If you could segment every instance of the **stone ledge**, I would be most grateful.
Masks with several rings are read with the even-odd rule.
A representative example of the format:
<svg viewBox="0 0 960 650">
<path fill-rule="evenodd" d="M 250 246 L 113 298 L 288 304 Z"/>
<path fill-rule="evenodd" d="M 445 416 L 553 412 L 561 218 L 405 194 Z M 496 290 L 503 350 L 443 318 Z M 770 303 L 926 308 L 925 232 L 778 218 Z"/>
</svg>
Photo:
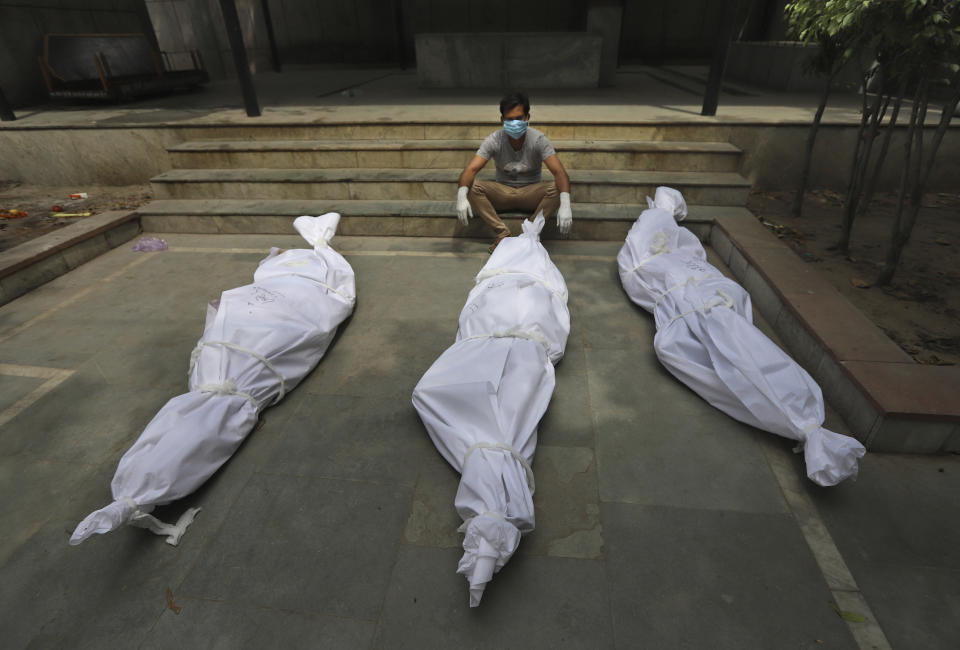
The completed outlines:
<svg viewBox="0 0 960 650">
<path fill-rule="evenodd" d="M 911 453 L 930 453 L 960 450 L 960 368 L 917 364 L 838 292 L 829 282 L 795 255 L 792 250 L 764 228 L 754 217 L 739 215 L 718 216 L 710 233 L 710 243 L 750 294 L 757 309 L 769 321 L 790 350 L 820 384 L 828 399 L 844 418 L 852 433 L 871 450 Z"/>
<path fill-rule="evenodd" d="M 5 304 L 43 284 L 62 275 L 101 254 L 126 242 L 140 231 L 138 212 L 111 211 L 89 217 L 58 230 L 26 242 L 4 253 L 0 266 L 0 304 Z"/>
<path fill-rule="evenodd" d="M 272 152 L 277 151 L 307 152 L 318 151 L 460 151 L 475 152 L 478 147 L 477 139 L 363 140 L 305 139 L 301 140 L 233 140 L 189 141 L 168 147 L 167 151 L 173 153 Z M 567 151 L 617 153 L 701 153 L 738 155 L 742 153 L 741 149 L 727 142 L 610 140 L 552 140 L 559 153 Z"/>
<path fill-rule="evenodd" d="M 457 168 L 430 168 L 424 169 L 359 167 L 361 168 L 326 168 L 304 169 L 259 168 L 173 169 L 151 178 L 151 183 L 267 183 L 286 185 L 300 183 L 364 182 L 369 183 L 400 182 L 406 183 L 423 182 L 449 183 L 455 194 L 455 183 L 462 170 Z M 574 184 L 648 185 L 654 187 L 666 184 L 705 187 L 732 187 L 746 189 L 750 187 L 750 182 L 736 172 L 650 171 L 630 170 L 570 170 L 569 175 Z M 480 180 L 491 180 L 495 178 L 494 170 L 488 169 L 477 174 Z M 542 181 L 552 181 L 552 175 L 543 174 Z"/>
</svg>

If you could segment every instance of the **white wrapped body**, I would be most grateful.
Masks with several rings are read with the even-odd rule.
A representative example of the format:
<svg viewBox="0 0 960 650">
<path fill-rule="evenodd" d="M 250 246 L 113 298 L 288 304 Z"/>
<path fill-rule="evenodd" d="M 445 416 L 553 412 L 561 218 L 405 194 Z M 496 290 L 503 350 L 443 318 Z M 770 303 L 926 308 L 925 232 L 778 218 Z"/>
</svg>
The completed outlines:
<svg viewBox="0 0 960 650">
<path fill-rule="evenodd" d="M 168 535 L 168 542 L 176 545 L 193 513 L 175 526 L 166 525 L 147 515 L 153 508 L 187 496 L 205 482 L 231 456 L 254 427 L 261 410 L 279 401 L 314 368 L 326 351 L 340 323 L 352 313 L 355 300 L 354 274 L 347 260 L 327 245 L 335 231 L 340 215 L 332 213 L 318 217 L 300 217 L 293 224 L 314 249 L 272 250 L 255 271 L 254 283 L 223 292 L 218 303 L 209 305 L 204 332 L 190 359 L 189 392 L 168 400 L 120 461 L 110 488 L 115 501 L 79 523 L 69 542 L 77 545 L 93 534 L 109 532 L 128 522 Z"/>
<path fill-rule="evenodd" d="M 535 520 L 532 496 L 535 488 L 531 465 L 536 447 L 538 423 L 548 406 L 555 385 L 554 366 L 563 356 L 570 327 L 566 284 L 538 239 L 543 225 L 542 215 L 532 222 L 523 222 L 524 234 L 503 240 L 478 275 L 462 311 L 455 343 L 429 368 L 413 391 L 413 403 L 434 443 L 445 459 L 462 474 L 454 505 L 464 522 L 464 554 L 457 569 L 470 583 L 470 606 L 477 606 L 492 575 L 503 567 L 518 547 L 521 535 L 534 530 Z"/>
<path fill-rule="evenodd" d="M 657 331 L 654 340 L 655 353 L 667 369 L 715 407 L 747 424 L 802 443 L 809 478 L 819 485 L 830 486 L 857 475 L 859 459 L 866 451 L 856 439 L 823 429 L 824 403 L 821 390 L 809 374 L 752 324 L 751 298 L 739 284 L 727 278 L 706 261 L 706 254 L 696 235 L 676 224 L 676 217 L 687 212 L 678 191 L 658 187 L 656 198 L 634 223 L 619 254 L 618 263 L 622 285 L 633 302 L 654 314 Z"/>
</svg>

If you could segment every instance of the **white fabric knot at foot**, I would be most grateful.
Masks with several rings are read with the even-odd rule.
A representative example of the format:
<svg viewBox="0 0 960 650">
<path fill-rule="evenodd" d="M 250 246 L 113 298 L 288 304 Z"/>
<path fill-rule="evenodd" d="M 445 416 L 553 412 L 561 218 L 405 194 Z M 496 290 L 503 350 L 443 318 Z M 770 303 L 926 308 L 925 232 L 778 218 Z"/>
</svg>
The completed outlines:
<svg viewBox="0 0 960 650">
<path fill-rule="evenodd" d="M 810 434 L 818 430 L 822 425 L 817 423 L 813 423 L 802 429 L 803 436 L 801 440 L 799 440 L 797 445 L 792 449 L 793 453 L 799 453 L 803 452 L 808 438 Z"/>
<path fill-rule="evenodd" d="M 175 524 L 168 524 L 147 513 L 142 511 L 133 499 L 124 497 L 116 500 L 131 505 L 134 511 L 129 521 L 130 525 L 146 529 L 155 534 L 166 537 L 166 543 L 173 546 L 177 546 L 182 537 L 202 508 L 189 508 L 183 513 Z"/>
</svg>

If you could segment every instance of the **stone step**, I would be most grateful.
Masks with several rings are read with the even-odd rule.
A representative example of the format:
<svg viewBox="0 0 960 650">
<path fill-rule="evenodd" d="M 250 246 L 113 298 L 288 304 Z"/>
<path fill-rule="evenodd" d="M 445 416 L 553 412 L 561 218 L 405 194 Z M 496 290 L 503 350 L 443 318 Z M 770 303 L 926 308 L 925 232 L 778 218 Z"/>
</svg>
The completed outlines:
<svg viewBox="0 0 960 650">
<path fill-rule="evenodd" d="M 174 169 L 230 168 L 463 168 L 476 152 L 480 140 L 310 140 L 238 140 L 186 142 L 168 149 Z M 644 141 L 614 140 L 559 140 L 553 142 L 567 169 L 665 170 L 735 172 L 739 169 L 741 150 L 731 144 L 722 142 Z"/>
<path fill-rule="evenodd" d="M 415 169 L 357 168 L 353 169 L 204 169 L 172 170 L 151 179 L 155 197 L 159 199 L 288 199 L 445 201 L 455 196 L 459 169 Z M 652 196 L 657 186 L 666 185 L 679 189 L 690 203 L 706 205 L 744 205 L 751 184 L 737 173 L 715 172 L 571 170 L 572 200 L 583 203 L 643 204 L 646 196 Z M 493 178 L 493 170 L 483 170 L 479 178 Z"/>
<path fill-rule="evenodd" d="M 420 140 L 465 139 L 478 143 L 501 125 L 494 121 L 475 122 L 471 121 L 377 122 L 367 121 L 311 123 L 300 121 L 289 123 L 269 123 L 253 125 L 246 123 L 222 124 L 207 124 L 192 126 L 184 134 L 195 140 L 249 140 L 253 141 L 298 139 L 365 140 Z M 677 122 L 661 121 L 640 123 L 634 122 L 586 122 L 536 121 L 532 125 L 547 135 L 552 141 L 573 140 L 683 141 L 717 142 L 730 140 L 731 123 L 717 122 Z"/>
<path fill-rule="evenodd" d="M 338 231 L 339 235 L 429 236 L 489 238 L 490 234 L 483 223 L 475 217 L 467 227 L 460 226 L 455 216 L 454 201 L 352 200 L 209 200 L 156 200 L 138 210 L 144 230 L 150 232 L 250 234 L 291 234 L 293 219 L 301 215 L 317 215 L 332 211 L 340 213 L 342 217 Z M 623 240 L 631 225 L 647 205 L 639 204 L 573 203 L 574 226 L 569 238 L 591 240 Z M 685 225 L 704 237 L 714 218 L 750 215 L 743 207 L 691 205 Z M 519 222 L 530 215 L 513 212 L 500 214 L 515 233 L 519 231 Z M 559 238 L 554 219 L 550 219 L 544 231 L 544 238 Z"/>
</svg>

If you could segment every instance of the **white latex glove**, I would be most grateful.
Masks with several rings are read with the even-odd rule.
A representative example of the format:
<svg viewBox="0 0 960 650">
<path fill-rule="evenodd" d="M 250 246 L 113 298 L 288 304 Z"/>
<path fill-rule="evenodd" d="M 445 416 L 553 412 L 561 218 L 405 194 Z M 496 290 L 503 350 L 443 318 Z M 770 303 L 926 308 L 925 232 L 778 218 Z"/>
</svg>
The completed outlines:
<svg viewBox="0 0 960 650">
<path fill-rule="evenodd" d="M 569 234 L 572 224 L 572 214 L 570 202 L 570 194 L 567 192 L 560 192 L 560 206 L 557 213 L 557 223 L 560 234 Z"/>
<path fill-rule="evenodd" d="M 461 186 L 458 190 L 456 205 L 457 216 L 460 224 L 467 227 L 469 218 L 474 216 L 471 207 L 467 198 L 467 193 L 469 188 L 465 186 Z"/>
</svg>

